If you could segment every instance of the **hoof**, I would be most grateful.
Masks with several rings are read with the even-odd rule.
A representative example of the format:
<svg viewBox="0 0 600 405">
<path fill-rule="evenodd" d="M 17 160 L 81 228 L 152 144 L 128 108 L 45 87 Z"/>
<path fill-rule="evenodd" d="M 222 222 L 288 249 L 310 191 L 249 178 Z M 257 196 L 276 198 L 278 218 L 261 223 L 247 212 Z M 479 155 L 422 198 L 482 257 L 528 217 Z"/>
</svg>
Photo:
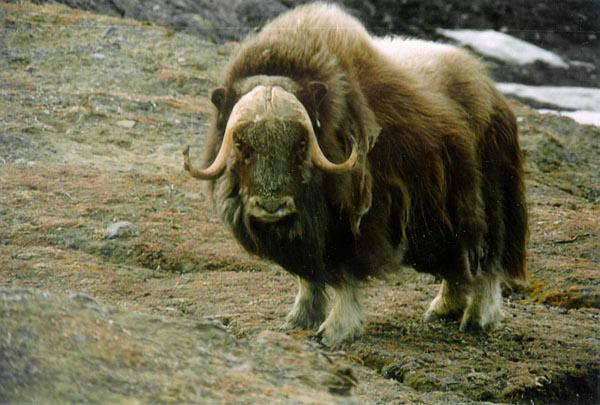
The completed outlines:
<svg viewBox="0 0 600 405">
<path fill-rule="evenodd" d="M 499 324 L 503 318 L 503 315 L 499 306 L 481 308 L 476 305 L 470 305 L 465 311 L 462 318 L 460 326 L 460 331 L 476 334 L 483 334 L 494 330 Z"/>
<path fill-rule="evenodd" d="M 445 322 L 450 321 L 455 321 L 461 318 L 461 314 L 455 311 L 447 312 L 439 312 L 429 309 L 431 310 L 426 311 L 423 317 L 423 321 L 427 323 L 441 321 Z"/>
<path fill-rule="evenodd" d="M 471 321 L 467 321 L 465 322 L 461 322 L 460 329 L 460 331 L 467 333 L 468 333 L 475 335 L 481 335 L 486 333 L 488 331 L 480 323 Z"/>
<path fill-rule="evenodd" d="M 288 330 L 300 329 L 307 330 L 317 328 L 325 319 L 325 309 L 327 300 L 322 289 L 317 288 L 308 282 L 299 278 L 298 281 L 298 294 L 291 310 L 286 317 L 284 327 Z"/>
<path fill-rule="evenodd" d="M 320 313 L 311 313 L 307 311 L 296 311 L 292 310 L 287 316 L 283 325 L 281 326 L 286 328 L 286 330 L 308 330 L 317 328 L 324 320 L 324 315 Z"/>
<path fill-rule="evenodd" d="M 349 327 L 337 325 L 339 326 L 328 325 L 325 321 L 317 331 L 316 336 L 320 341 L 324 345 L 331 349 L 339 349 L 343 344 L 350 343 L 357 338 L 364 334 L 364 328 L 362 324 Z"/>
</svg>

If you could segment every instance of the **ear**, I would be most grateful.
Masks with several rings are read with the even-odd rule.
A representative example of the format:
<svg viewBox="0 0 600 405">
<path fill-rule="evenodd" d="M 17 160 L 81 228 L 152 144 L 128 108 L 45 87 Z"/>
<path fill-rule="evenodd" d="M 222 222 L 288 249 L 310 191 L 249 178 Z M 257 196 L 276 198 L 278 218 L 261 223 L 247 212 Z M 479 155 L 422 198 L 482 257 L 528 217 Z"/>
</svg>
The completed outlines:
<svg viewBox="0 0 600 405">
<path fill-rule="evenodd" d="M 215 89 L 214 89 L 211 94 L 211 100 L 212 102 L 218 110 L 221 110 L 224 104 L 225 100 L 226 89 L 223 87 L 219 87 Z"/>
<path fill-rule="evenodd" d="M 317 109 L 328 93 L 328 89 L 326 84 L 322 82 L 318 81 L 313 81 L 309 83 L 309 90 L 313 98 L 314 104 Z"/>
</svg>

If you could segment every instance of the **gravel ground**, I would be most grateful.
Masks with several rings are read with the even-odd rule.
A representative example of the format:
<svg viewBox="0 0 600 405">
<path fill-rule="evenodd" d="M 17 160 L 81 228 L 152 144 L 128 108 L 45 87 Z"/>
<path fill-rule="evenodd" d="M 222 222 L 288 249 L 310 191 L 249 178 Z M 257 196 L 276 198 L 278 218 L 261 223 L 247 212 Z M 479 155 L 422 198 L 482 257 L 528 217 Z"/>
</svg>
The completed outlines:
<svg viewBox="0 0 600 405">
<path fill-rule="evenodd" d="M 506 318 L 499 329 L 482 337 L 460 333 L 455 323 L 424 324 L 420 317 L 439 286 L 435 279 L 403 268 L 386 280 L 375 280 L 366 288 L 367 335 L 334 353 L 316 345 L 310 332 L 283 333 L 278 329 L 294 298 L 295 281 L 280 268 L 243 253 L 214 214 L 199 185 L 182 171 L 181 148 L 190 142 L 196 152 L 203 141 L 211 106 L 205 95 L 217 83 L 221 69 L 235 44 L 219 44 L 160 26 L 70 9 L 63 5 L 0 4 L 0 363 L 0 402 L 140 402 L 409 403 L 598 403 L 600 313 L 599 254 L 600 164 L 599 129 L 556 116 L 543 116 L 514 100 L 526 162 L 531 234 L 528 283 L 505 293 Z M 108 238 L 110 224 L 129 222 L 132 230 Z"/>
</svg>

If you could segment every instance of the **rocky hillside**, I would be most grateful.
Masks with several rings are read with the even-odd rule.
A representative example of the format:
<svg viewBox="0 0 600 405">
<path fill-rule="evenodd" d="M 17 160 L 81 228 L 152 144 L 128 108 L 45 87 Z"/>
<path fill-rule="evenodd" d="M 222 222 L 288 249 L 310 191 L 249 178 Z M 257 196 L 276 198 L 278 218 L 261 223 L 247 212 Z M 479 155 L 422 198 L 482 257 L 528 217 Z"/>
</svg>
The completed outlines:
<svg viewBox="0 0 600 405">
<path fill-rule="evenodd" d="M 182 171 L 181 148 L 190 142 L 197 153 L 206 133 L 210 104 L 206 97 L 235 44 L 210 42 L 157 25 L 72 9 L 65 6 L 0 3 L 0 402 L 117 402 L 432 403 L 597 403 L 600 347 L 599 217 L 600 203 L 600 129 L 564 118 L 542 115 L 515 101 L 527 167 L 528 198 L 531 217 L 530 280 L 505 294 L 506 319 L 498 330 L 481 337 L 460 333 L 455 323 L 424 324 L 420 317 L 439 286 L 433 278 L 403 268 L 387 280 L 375 280 L 367 287 L 367 335 L 340 351 L 332 352 L 318 345 L 309 332 L 283 332 L 278 329 L 294 298 L 295 281 L 280 268 L 244 254 L 217 219 L 200 190 L 200 185 Z"/>
<path fill-rule="evenodd" d="M 474 0 L 466 2 L 461 0 L 333 0 L 362 20 L 371 32 L 378 36 L 400 35 L 446 41 L 435 29 L 443 28 L 491 29 L 505 32 L 554 52 L 573 62 L 568 68 L 556 68 L 543 63 L 533 63 L 523 66 L 517 66 L 492 58 L 488 60 L 497 81 L 542 85 L 600 86 L 600 2 L 596 0 L 574 0 L 566 1 L 544 0 L 533 2 L 515 2 L 511 0 Z M 220 42 L 239 39 L 277 15 L 297 5 L 307 3 L 313 0 L 176 0 L 35 0 L 40 3 L 55 1 L 77 8 L 109 15 L 153 22 L 177 31 L 182 31 L 211 41 Z"/>
</svg>

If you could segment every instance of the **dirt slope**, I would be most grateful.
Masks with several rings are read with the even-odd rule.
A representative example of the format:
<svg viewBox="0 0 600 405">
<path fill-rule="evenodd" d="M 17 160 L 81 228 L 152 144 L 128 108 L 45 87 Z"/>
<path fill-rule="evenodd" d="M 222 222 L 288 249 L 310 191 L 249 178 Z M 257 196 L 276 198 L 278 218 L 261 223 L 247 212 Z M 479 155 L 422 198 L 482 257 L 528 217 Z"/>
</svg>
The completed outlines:
<svg viewBox="0 0 600 405">
<path fill-rule="evenodd" d="M 200 184 L 183 174 L 180 150 L 190 142 L 198 152 L 206 130 L 210 104 L 206 97 L 234 45 L 216 45 L 156 26 L 58 7 L 0 4 L 0 288 L 0 401 L 98 402 L 136 400 L 144 402 L 254 402 L 447 403 L 479 401 L 530 403 L 597 403 L 600 344 L 599 218 L 600 210 L 600 130 L 562 118 L 541 115 L 515 102 L 527 165 L 527 184 L 531 216 L 530 283 L 505 294 L 506 319 L 498 330 L 484 337 L 461 334 L 456 324 L 425 324 L 419 319 L 439 285 L 432 278 L 404 268 L 385 281 L 374 281 L 367 287 L 367 335 L 339 352 L 329 352 L 314 343 L 309 332 L 282 333 L 277 330 L 294 297 L 294 280 L 279 267 L 244 254 L 218 220 L 200 191 Z M 107 225 L 127 220 L 136 226 L 133 231 L 108 240 Z"/>
</svg>

